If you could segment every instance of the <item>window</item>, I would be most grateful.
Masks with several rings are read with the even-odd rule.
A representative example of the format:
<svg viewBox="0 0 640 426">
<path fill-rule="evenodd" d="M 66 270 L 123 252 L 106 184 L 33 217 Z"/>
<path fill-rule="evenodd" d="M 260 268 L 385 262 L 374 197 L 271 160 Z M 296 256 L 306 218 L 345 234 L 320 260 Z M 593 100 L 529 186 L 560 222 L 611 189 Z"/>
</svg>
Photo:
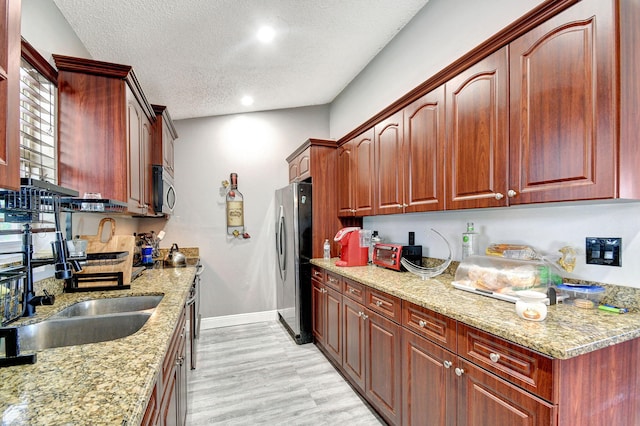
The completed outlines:
<svg viewBox="0 0 640 426">
<path fill-rule="evenodd" d="M 20 169 L 21 177 L 33 178 L 57 184 L 57 156 L 56 105 L 57 90 L 56 83 L 57 77 L 55 71 L 33 47 L 23 40 L 20 76 Z"/>
</svg>

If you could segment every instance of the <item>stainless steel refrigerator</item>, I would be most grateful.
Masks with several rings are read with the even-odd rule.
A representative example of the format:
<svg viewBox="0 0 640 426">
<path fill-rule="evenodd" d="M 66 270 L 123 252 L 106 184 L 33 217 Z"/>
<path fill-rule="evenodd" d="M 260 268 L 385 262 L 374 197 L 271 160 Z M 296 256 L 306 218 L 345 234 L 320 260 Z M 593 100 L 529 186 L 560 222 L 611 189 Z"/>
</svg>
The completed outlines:
<svg viewBox="0 0 640 426">
<path fill-rule="evenodd" d="M 275 233 L 277 257 L 276 279 L 277 285 L 277 309 L 280 320 L 290 332 L 296 343 L 301 344 L 311 342 L 313 338 L 311 326 L 311 270 L 310 259 L 312 255 L 312 187 L 310 183 L 299 182 L 291 184 L 276 191 L 275 196 L 275 204 L 276 216 Z"/>
</svg>

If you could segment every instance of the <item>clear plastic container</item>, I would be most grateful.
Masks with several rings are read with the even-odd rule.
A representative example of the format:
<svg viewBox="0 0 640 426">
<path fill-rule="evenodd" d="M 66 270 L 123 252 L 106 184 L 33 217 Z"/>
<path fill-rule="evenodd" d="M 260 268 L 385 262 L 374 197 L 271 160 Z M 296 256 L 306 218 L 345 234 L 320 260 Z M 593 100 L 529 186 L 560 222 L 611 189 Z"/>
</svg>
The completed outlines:
<svg viewBox="0 0 640 426">
<path fill-rule="evenodd" d="M 601 286 L 584 286 L 564 284 L 557 284 L 558 296 L 566 296 L 563 303 L 586 309 L 592 309 L 597 308 L 605 293 L 605 288 Z"/>
<path fill-rule="evenodd" d="M 462 261 L 456 271 L 455 282 L 476 289 L 499 294 L 516 295 L 516 291 L 527 290 L 532 290 L 546 293 L 548 287 L 549 265 L 543 261 L 530 261 L 477 255 L 468 257 Z"/>
</svg>

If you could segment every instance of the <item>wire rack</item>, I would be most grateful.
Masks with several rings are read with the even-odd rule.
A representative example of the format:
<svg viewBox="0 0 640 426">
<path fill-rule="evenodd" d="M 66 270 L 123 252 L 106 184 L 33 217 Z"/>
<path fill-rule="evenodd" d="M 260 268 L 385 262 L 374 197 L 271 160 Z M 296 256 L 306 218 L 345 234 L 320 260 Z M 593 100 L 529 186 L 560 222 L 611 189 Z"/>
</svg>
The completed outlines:
<svg viewBox="0 0 640 426">
<path fill-rule="evenodd" d="M 7 268 L 0 271 L 0 312 L 2 315 L 2 321 L 1 325 L 4 326 L 20 317 L 23 313 L 24 308 L 23 303 L 23 297 L 25 284 L 27 273 L 25 267 L 18 267 L 14 268 Z"/>
</svg>

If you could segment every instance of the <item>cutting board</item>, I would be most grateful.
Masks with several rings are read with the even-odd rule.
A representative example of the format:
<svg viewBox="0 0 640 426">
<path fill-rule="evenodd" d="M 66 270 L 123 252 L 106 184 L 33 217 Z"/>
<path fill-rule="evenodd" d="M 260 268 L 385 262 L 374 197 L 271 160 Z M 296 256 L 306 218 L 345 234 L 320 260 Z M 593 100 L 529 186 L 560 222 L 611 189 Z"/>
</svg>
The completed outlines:
<svg viewBox="0 0 640 426">
<path fill-rule="evenodd" d="M 87 240 L 87 254 L 121 252 L 128 252 L 127 256 L 117 259 L 87 261 L 87 265 L 83 265 L 83 271 L 76 274 L 80 275 L 87 273 L 118 272 L 123 272 L 123 284 L 130 284 L 131 280 L 133 258 L 135 243 L 135 236 L 131 235 L 116 235 L 116 221 L 112 218 L 104 218 L 100 221 L 96 235 L 80 235 L 81 239 Z M 83 282 L 83 286 L 104 286 L 105 282 L 99 282 L 93 283 L 87 282 Z M 107 223 L 111 228 L 106 236 L 104 235 L 104 228 Z"/>
</svg>

